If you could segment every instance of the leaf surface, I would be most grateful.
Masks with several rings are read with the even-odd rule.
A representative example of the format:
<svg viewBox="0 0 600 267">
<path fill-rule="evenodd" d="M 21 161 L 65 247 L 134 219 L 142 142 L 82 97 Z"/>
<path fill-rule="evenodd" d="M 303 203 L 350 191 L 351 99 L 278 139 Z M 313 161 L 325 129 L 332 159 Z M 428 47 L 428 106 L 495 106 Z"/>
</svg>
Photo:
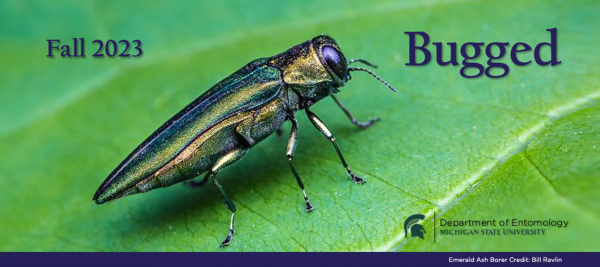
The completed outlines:
<svg viewBox="0 0 600 267">
<path fill-rule="evenodd" d="M 198 2 L 30 2 L 3 1 L 0 5 L 0 84 L 1 98 L 0 150 L 5 153 L 0 165 L 0 251 L 220 251 L 218 246 L 228 231 L 229 213 L 212 187 L 194 189 L 179 185 L 119 200 L 99 207 L 90 198 L 109 172 L 150 133 L 205 90 L 251 60 L 275 54 L 324 32 L 335 38 L 348 58 L 365 58 L 380 65 L 377 73 L 400 91 L 394 94 L 365 74 L 357 72 L 338 96 L 359 120 L 378 115 L 382 120 L 369 130 L 357 130 L 329 98 L 312 108 L 332 130 L 353 170 L 369 182 L 357 186 L 349 180 L 331 145 L 299 111 L 300 128 L 296 164 L 316 211 L 305 213 L 302 195 L 287 164 L 285 154 L 286 138 L 270 137 L 251 150 L 243 160 L 218 175 L 237 207 L 235 238 L 226 251 L 370 251 L 375 250 L 434 251 L 599 251 L 597 226 L 600 219 L 600 145 L 597 140 L 600 123 L 600 51 L 592 46 L 598 42 L 600 3 L 590 1 L 380 1 L 368 5 L 363 1 L 242 2 L 226 1 L 205 5 Z M 408 31 L 426 31 L 433 42 L 500 42 L 536 44 L 550 41 L 549 28 L 558 28 L 559 65 L 517 67 L 506 54 L 501 61 L 510 65 L 510 75 L 500 79 L 460 77 L 461 65 L 440 67 L 434 60 L 426 66 L 408 67 Z M 570 220 L 567 228 L 547 227 L 545 236 L 440 236 L 432 243 L 433 213 L 438 228 L 440 220 L 497 219 Z M 91 58 L 98 48 L 91 40 L 141 39 L 145 55 L 138 59 Z M 47 58 L 47 39 L 61 39 L 61 44 L 72 44 L 71 38 L 86 38 L 86 58 Z M 404 238 L 403 220 L 415 213 L 425 214 L 426 239 Z M 519 54 L 521 61 L 533 60 L 533 50 Z M 543 48 L 541 57 L 548 60 L 550 49 Z M 485 53 L 475 61 L 487 65 Z M 449 47 L 445 45 L 444 58 L 449 58 Z"/>
</svg>

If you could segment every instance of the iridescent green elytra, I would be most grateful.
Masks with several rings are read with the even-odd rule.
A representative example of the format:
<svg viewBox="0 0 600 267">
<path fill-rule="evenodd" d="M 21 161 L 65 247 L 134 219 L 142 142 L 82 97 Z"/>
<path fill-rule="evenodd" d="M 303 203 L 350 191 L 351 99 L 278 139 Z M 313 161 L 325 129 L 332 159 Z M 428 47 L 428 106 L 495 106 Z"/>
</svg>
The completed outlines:
<svg viewBox="0 0 600 267">
<path fill-rule="evenodd" d="M 229 234 L 220 246 L 226 246 L 231 242 L 234 232 L 234 216 L 236 208 L 215 176 L 223 168 L 241 159 L 250 148 L 279 129 L 286 120 L 291 121 L 292 126 L 287 149 L 288 162 L 304 196 L 308 213 L 313 209 L 293 161 L 298 129 L 295 113 L 299 110 L 304 109 L 313 125 L 330 140 L 352 180 L 359 184 L 365 182 L 353 173 L 347 164 L 332 134 L 318 117 L 308 108 L 323 98 L 331 96 L 353 123 L 364 129 L 374 124 L 378 118 L 365 122 L 358 122 L 334 95 L 351 77 L 349 71 L 365 71 L 395 92 L 394 88 L 367 69 L 347 65 L 357 62 L 376 67 L 362 59 L 346 60 L 336 42 L 330 36 L 322 35 L 295 46 L 276 56 L 254 60 L 214 86 L 191 103 L 164 124 L 133 151 L 105 180 L 94 195 L 93 200 L 99 204 L 126 196 L 172 185 L 186 180 L 191 185 L 203 185 L 210 178 L 232 213 Z M 206 171 L 206 176 L 200 183 L 190 180 Z"/>
</svg>

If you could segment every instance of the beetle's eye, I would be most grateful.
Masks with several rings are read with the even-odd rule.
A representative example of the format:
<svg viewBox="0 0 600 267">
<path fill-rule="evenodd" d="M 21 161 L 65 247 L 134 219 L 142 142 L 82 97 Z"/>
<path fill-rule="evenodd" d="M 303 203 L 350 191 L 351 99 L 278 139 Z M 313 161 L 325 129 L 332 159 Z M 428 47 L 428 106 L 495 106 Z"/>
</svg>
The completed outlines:
<svg viewBox="0 0 600 267">
<path fill-rule="evenodd" d="M 322 55 L 328 65 L 338 78 L 342 80 L 344 79 L 347 73 L 347 64 L 344 57 L 334 48 L 330 46 L 323 46 L 321 50 Z"/>
</svg>

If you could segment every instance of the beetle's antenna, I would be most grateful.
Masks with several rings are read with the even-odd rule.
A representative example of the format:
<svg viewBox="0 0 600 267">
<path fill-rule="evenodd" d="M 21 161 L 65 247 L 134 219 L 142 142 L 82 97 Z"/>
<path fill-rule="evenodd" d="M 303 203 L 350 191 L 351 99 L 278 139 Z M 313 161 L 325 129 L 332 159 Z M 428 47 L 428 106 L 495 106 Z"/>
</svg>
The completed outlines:
<svg viewBox="0 0 600 267">
<path fill-rule="evenodd" d="M 349 66 L 348 71 L 361 71 L 365 72 L 369 74 L 375 78 L 386 86 L 394 92 L 397 92 L 397 90 L 392 86 L 370 70 L 360 67 L 350 67 Z"/>
<path fill-rule="evenodd" d="M 348 64 L 352 64 L 358 62 L 374 68 L 378 68 L 378 66 L 363 59 L 350 59 Z"/>
</svg>

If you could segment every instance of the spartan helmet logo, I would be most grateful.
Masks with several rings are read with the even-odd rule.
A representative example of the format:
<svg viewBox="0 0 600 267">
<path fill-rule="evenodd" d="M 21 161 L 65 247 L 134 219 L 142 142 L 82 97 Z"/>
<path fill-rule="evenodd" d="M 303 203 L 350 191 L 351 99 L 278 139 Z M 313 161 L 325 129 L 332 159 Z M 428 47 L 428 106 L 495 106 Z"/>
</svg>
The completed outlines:
<svg viewBox="0 0 600 267">
<path fill-rule="evenodd" d="M 424 220 L 425 216 L 421 214 L 414 214 L 416 215 L 409 216 L 405 221 L 404 225 L 405 237 L 407 237 L 408 233 L 408 229 L 410 229 L 412 234 L 411 237 L 419 236 L 422 239 L 424 239 L 424 233 L 426 233 L 424 227 L 416 222 L 420 220 Z"/>
</svg>

